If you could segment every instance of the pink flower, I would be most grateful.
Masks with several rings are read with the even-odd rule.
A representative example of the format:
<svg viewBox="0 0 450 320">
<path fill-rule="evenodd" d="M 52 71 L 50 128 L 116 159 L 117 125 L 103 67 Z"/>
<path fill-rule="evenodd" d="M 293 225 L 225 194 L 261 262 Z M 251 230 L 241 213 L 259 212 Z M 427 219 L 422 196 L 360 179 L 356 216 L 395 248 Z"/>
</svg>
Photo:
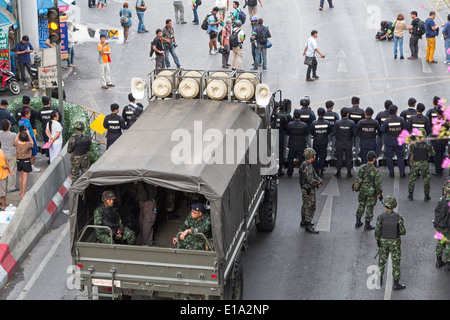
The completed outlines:
<svg viewBox="0 0 450 320">
<path fill-rule="evenodd" d="M 399 145 L 400 146 L 406 143 L 406 140 L 409 136 L 410 135 L 408 131 L 406 130 L 402 130 L 402 131 L 398 137 L 397 136 L 397 140 Z"/>
<path fill-rule="evenodd" d="M 450 73 L 450 66 L 449 66 L 446 72 L 449 73 Z"/>
<path fill-rule="evenodd" d="M 438 240 L 442 240 L 443 236 L 443 234 L 437 231 L 436 232 L 434 236 L 434 239 Z"/>
<path fill-rule="evenodd" d="M 435 125 L 441 125 L 441 126 L 446 122 L 443 119 L 436 117 L 432 119 L 432 124 Z"/>
<path fill-rule="evenodd" d="M 446 168 L 450 167 L 450 160 L 447 156 L 443 161 L 441 166 L 442 168 Z"/>
<path fill-rule="evenodd" d="M 447 54 L 450 54 L 450 47 L 447 51 Z"/>
<path fill-rule="evenodd" d="M 444 118 L 448 121 L 450 121 L 450 107 L 444 107 L 443 114 Z"/>
<path fill-rule="evenodd" d="M 432 135 L 436 136 L 440 136 L 438 135 L 440 134 L 442 129 L 442 125 L 440 124 L 435 124 L 434 126 L 433 124 L 432 131 Z"/>
<path fill-rule="evenodd" d="M 419 7 L 424 8 L 424 5 L 422 4 L 419 5 L 421 6 Z"/>
<path fill-rule="evenodd" d="M 446 101 L 445 99 L 439 99 L 438 101 L 438 105 L 443 106 L 444 106 L 444 105 Z"/>
<path fill-rule="evenodd" d="M 421 134 L 419 129 L 415 128 L 414 128 L 411 133 L 412 133 L 412 135 L 419 137 L 420 135 Z"/>
</svg>

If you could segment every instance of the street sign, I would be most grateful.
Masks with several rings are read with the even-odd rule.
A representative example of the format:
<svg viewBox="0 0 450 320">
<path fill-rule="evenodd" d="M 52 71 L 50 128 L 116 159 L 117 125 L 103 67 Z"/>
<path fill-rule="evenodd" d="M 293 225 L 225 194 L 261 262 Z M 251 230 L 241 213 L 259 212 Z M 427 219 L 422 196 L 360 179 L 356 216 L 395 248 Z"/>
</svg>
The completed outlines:
<svg viewBox="0 0 450 320">
<path fill-rule="evenodd" d="M 52 66 L 50 67 L 38 67 L 38 80 L 39 88 L 54 88 L 58 87 L 58 75 L 57 68 L 56 66 Z"/>
</svg>

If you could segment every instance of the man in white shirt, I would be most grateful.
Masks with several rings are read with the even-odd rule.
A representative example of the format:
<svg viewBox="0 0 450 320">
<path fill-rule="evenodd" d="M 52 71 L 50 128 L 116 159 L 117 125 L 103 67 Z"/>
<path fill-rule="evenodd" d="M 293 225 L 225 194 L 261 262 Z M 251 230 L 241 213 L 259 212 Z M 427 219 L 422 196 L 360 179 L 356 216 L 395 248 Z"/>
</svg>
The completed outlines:
<svg viewBox="0 0 450 320">
<path fill-rule="evenodd" d="M 319 75 L 318 77 L 316 73 L 318 63 L 316 57 L 316 53 L 317 53 L 322 57 L 320 58 L 325 58 L 325 56 L 321 54 L 317 47 L 317 42 L 316 40 L 318 36 L 318 31 L 314 30 L 312 31 L 311 32 L 311 37 L 307 40 L 303 55 L 311 59 L 311 61 L 308 65 L 306 80 L 307 81 L 313 81 L 319 79 Z M 311 76 L 311 70 L 313 73 L 312 79 Z M 306 61 L 305 59 L 305 63 L 306 65 Z"/>
<path fill-rule="evenodd" d="M 220 20 L 225 21 L 226 10 L 227 12 L 229 9 L 229 0 L 216 0 L 215 3 L 215 7 L 217 7 L 219 8 L 219 12 Z"/>
</svg>

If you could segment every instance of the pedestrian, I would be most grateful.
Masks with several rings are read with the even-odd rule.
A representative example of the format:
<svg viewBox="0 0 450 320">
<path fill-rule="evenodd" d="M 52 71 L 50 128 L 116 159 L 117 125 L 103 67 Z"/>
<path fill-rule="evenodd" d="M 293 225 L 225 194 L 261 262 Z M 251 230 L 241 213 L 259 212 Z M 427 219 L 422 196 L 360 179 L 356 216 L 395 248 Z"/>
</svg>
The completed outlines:
<svg viewBox="0 0 450 320">
<path fill-rule="evenodd" d="M 377 137 L 381 137 L 381 127 L 378 121 L 372 118 L 374 111 L 371 107 L 367 107 L 365 111 L 365 118 L 357 123 L 356 128 L 357 135 L 359 138 L 359 148 L 360 152 L 361 164 L 365 164 L 369 160 L 367 159 L 369 151 L 374 151 L 376 157 L 377 159 L 377 154 L 375 153 L 377 149 Z"/>
<path fill-rule="evenodd" d="M 7 108 L 9 104 L 8 101 L 3 99 L 0 103 L 0 122 L 5 119 L 9 120 L 9 121 L 13 127 L 17 122 L 15 118 L 12 114 Z"/>
<path fill-rule="evenodd" d="M 309 130 L 310 134 L 313 138 L 313 148 L 316 153 L 316 160 L 312 163 L 319 177 L 321 178 L 323 177 L 324 169 L 326 164 L 327 152 L 329 137 L 332 131 L 332 126 L 329 121 L 324 119 L 325 113 L 326 112 L 324 108 L 320 107 L 318 110 L 318 120 L 313 121 L 311 125 Z"/>
<path fill-rule="evenodd" d="M 124 107 L 122 113 L 122 118 L 125 120 L 127 128 L 130 128 L 132 123 L 134 114 L 137 107 L 136 103 L 135 102 L 136 100 L 131 92 L 130 94 L 129 92 L 128 97 L 129 104 Z"/>
<path fill-rule="evenodd" d="M 0 124 L 1 128 L 0 135 L 0 141 L 1 147 L 9 164 L 9 168 L 14 174 L 9 174 L 7 181 L 7 186 L 6 191 L 9 192 L 17 191 L 18 189 L 16 186 L 16 177 L 15 175 L 17 171 L 16 154 L 16 149 L 13 144 L 15 139 L 18 134 L 11 132 L 11 122 L 7 119 L 3 119 Z"/>
<path fill-rule="evenodd" d="M 438 139 L 437 140 L 438 135 L 436 135 L 432 134 L 431 136 L 434 140 L 431 141 L 431 145 L 432 145 L 435 152 L 435 157 L 434 155 L 433 160 L 435 168 L 435 172 L 431 174 L 438 177 L 443 177 L 443 171 L 442 164 L 445 156 L 446 150 L 448 143 L 448 139 L 444 136 Z M 442 110 L 438 108 L 436 112 L 437 113 L 437 117 L 436 118 L 441 121 L 444 121 L 443 111 Z"/>
<path fill-rule="evenodd" d="M 165 64 L 166 68 L 170 68 L 170 60 L 169 58 L 171 54 L 174 61 L 177 66 L 177 68 L 181 68 L 181 65 L 175 49 L 177 46 L 174 29 L 173 28 L 171 19 L 167 19 L 165 27 L 161 30 L 163 31 L 162 35 L 162 39 L 164 44 L 164 48 Z"/>
<path fill-rule="evenodd" d="M 300 104 L 301 108 L 299 109 L 300 115 L 300 120 L 306 124 L 309 130 L 310 127 L 312 123 L 316 118 L 314 111 L 310 109 L 310 97 L 308 96 L 303 96 L 300 100 Z M 306 141 L 307 147 L 311 147 L 311 140 L 309 134 L 308 134 L 306 138 Z"/>
<path fill-rule="evenodd" d="M 28 177 L 29 174 L 32 170 L 31 160 L 32 152 L 33 147 L 34 149 L 35 144 L 28 130 L 26 129 L 21 130 L 14 140 L 13 145 L 16 149 L 17 170 L 19 173 L 19 177 L 20 197 L 23 198 L 26 192 Z"/>
<path fill-rule="evenodd" d="M 27 106 L 23 106 L 21 114 L 22 114 L 22 118 L 18 121 L 19 131 L 21 131 L 20 127 L 24 127 L 28 131 L 33 142 L 31 157 L 31 162 L 32 172 L 39 172 L 42 170 L 36 167 L 35 166 L 35 157 L 38 153 L 38 149 L 35 138 L 36 133 L 32 126 L 30 122 L 31 114 L 30 107 L 29 109 Z"/>
<path fill-rule="evenodd" d="M 215 7 L 219 8 L 218 9 L 219 16 L 221 21 L 225 21 L 226 12 L 229 10 L 229 1 L 231 0 L 215 0 Z"/>
<path fill-rule="evenodd" d="M 74 126 L 76 133 L 69 138 L 68 143 L 67 151 L 71 156 L 70 158 L 71 168 L 70 172 L 72 176 L 72 185 L 79 179 L 80 175 L 82 175 L 89 169 L 90 165 L 90 161 L 89 152 L 91 144 L 91 139 L 89 135 L 84 133 L 85 127 L 82 121 L 78 121 Z"/>
<path fill-rule="evenodd" d="M 130 9 L 129 10 L 129 6 L 128 2 L 124 2 L 122 8 L 119 13 L 121 25 L 123 27 L 124 35 L 124 41 L 125 43 L 129 42 L 129 30 L 132 25 L 132 13 Z"/>
<path fill-rule="evenodd" d="M 404 119 L 398 116 L 397 115 L 398 107 L 395 105 L 391 105 L 389 108 L 390 117 L 383 122 L 382 129 L 384 144 L 386 147 L 386 152 L 387 164 L 389 171 L 390 177 L 394 178 L 394 165 L 393 160 L 394 152 L 397 157 L 397 164 L 399 168 L 401 178 L 406 177 L 405 170 L 404 156 L 404 151 L 403 146 L 399 146 L 397 139 L 401 132 L 406 126 Z"/>
<path fill-rule="evenodd" d="M 230 46 L 232 50 L 233 53 L 231 67 L 232 65 L 232 70 L 236 70 L 236 66 L 238 71 L 242 71 L 242 61 L 244 53 L 243 48 L 243 43 L 245 39 L 245 34 L 242 28 L 242 24 L 240 20 L 235 21 L 235 29 L 234 27 L 232 33 L 230 36 Z M 236 62 L 236 58 L 237 60 L 237 65 Z"/>
<path fill-rule="evenodd" d="M 227 69 L 231 66 L 228 62 L 229 62 L 230 50 L 230 41 L 229 39 L 232 32 L 232 25 L 231 20 L 227 20 L 225 26 L 221 31 L 222 32 L 220 45 L 222 50 L 222 68 Z"/>
<path fill-rule="evenodd" d="M 24 35 L 21 40 L 16 46 L 14 51 L 17 56 L 20 74 L 20 79 L 23 83 L 24 86 L 27 86 L 27 81 L 25 73 L 25 68 L 30 76 L 31 83 L 33 80 L 31 68 L 31 60 L 30 53 L 35 52 L 33 46 L 29 41 L 29 37 L 26 35 Z"/>
<path fill-rule="evenodd" d="M 427 111 L 426 115 L 430 120 L 432 123 L 432 120 L 438 116 L 438 111 L 441 108 L 439 104 L 438 105 L 440 98 L 437 96 L 435 96 L 432 101 L 433 107 Z"/>
<path fill-rule="evenodd" d="M 48 96 L 43 96 L 41 100 L 44 107 L 38 112 L 38 118 L 41 123 L 42 133 L 43 138 L 45 143 L 49 141 L 46 131 L 47 123 L 51 121 L 51 116 L 52 112 L 58 112 L 56 108 L 52 107 L 51 106 L 51 100 Z M 46 156 L 49 157 L 49 149 L 46 149 Z"/>
<path fill-rule="evenodd" d="M 256 38 L 252 36 L 250 39 L 251 44 L 251 48 L 253 61 L 252 66 L 255 67 L 255 66 L 258 67 L 256 64 L 256 49 L 257 45 Z M 258 26 L 258 18 L 255 16 L 253 16 L 250 21 L 251 21 L 252 35 L 253 35 L 255 31 Z"/>
<path fill-rule="evenodd" d="M 162 30 L 157 28 L 156 32 L 156 36 L 151 44 L 152 47 L 152 51 L 154 51 L 156 56 L 155 59 L 155 69 L 164 69 L 165 67 L 165 56 L 164 45 L 162 35 Z"/>
<path fill-rule="evenodd" d="M 288 157 L 288 163 L 287 176 L 292 177 L 294 169 L 294 160 L 297 156 L 299 163 L 303 163 L 303 154 L 306 147 L 306 138 L 309 134 L 309 130 L 307 125 L 299 119 L 301 115 L 299 108 L 294 111 L 294 121 L 288 123 L 287 130 L 287 134 L 289 138 L 288 146 L 289 150 Z"/>
<path fill-rule="evenodd" d="M 359 229 L 363 224 L 361 220 L 365 212 L 365 221 L 364 230 L 372 230 L 376 228 L 370 224 L 373 219 L 373 210 L 376 204 L 378 198 L 382 198 L 382 190 L 381 173 L 375 164 L 377 156 L 374 150 L 367 153 L 367 163 L 361 165 L 358 174 L 358 179 L 361 179 L 362 183 L 359 190 L 358 201 L 358 207 L 356 213 L 356 220 L 355 227 Z"/>
<path fill-rule="evenodd" d="M 353 177 L 351 172 L 352 168 L 352 151 L 353 139 L 356 135 L 356 126 L 353 120 L 348 119 L 349 110 L 346 106 L 341 109 L 341 116 L 342 118 L 335 123 L 332 134 L 336 139 L 336 173 L 334 176 L 341 179 L 341 170 L 343 161 L 344 153 L 346 158 L 347 178 Z"/>
<path fill-rule="evenodd" d="M 406 230 L 404 225 L 404 221 L 401 215 L 393 211 L 397 206 L 397 202 L 394 196 L 388 196 L 384 199 L 383 204 L 387 210 L 384 213 L 378 216 L 374 235 L 379 249 L 379 263 L 378 263 L 380 275 L 380 284 L 382 287 L 385 267 L 389 254 L 391 254 L 392 266 L 392 273 L 394 282 L 393 287 L 394 290 L 404 289 L 405 285 L 399 283 L 401 272 L 400 273 L 401 251 L 401 236 L 406 234 Z"/>
<path fill-rule="evenodd" d="M 218 7 L 214 7 L 209 15 L 208 14 L 207 20 L 208 26 L 206 31 L 209 36 L 209 53 L 210 55 L 214 55 L 218 52 L 217 47 L 218 25 L 222 25 L 222 20 L 217 19 L 217 14 L 219 10 L 219 8 Z"/>
<path fill-rule="evenodd" d="M 52 163 L 62 149 L 63 142 L 62 133 L 62 127 L 58 120 L 59 120 L 59 112 L 53 111 L 50 116 L 52 120 L 48 122 L 46 128 L 46 134 L 48 138 L 51 143 L 49 150 L 50 163 Z"/>
<path fill-rule="evenodd" d="M 197 0 L 192 0 L 192 7 L 194 18 L 194 20 L 192 21 L 194 25 L 198 25 L 199 24 L 198 11 L 197 13 L 198 7 L 198 5 Z"/>
<path fill-rule="evenodd" d="M 246 5 L 247 7 L 248 5 L 248 10 L 250 18 L 250 19 L 255 16 L 256 16 L 258 11 L 258 6 L 257 8 L 258 3 L 258 1 L 262 9 L 263 5 L 261 0 L 245 0 L 245 2 L 244 9 Z M 329 0 L 331 1 L 333 0 Z"/>
<path fill-rule="evenodd" d="M 142 244 L 145 246 L 157 246 L 158 244 L 154 242 L 153 237 L 153 227 L 156 219 L 157 213 L 156 203 L 155 199 L 157 195 L 157 185 L 150 185 L 141 181 L 137 183 L 137 194 L 139 205 L 140 210 L 139 219 L 139 225 L 140 233 L 142 236 Z"/>
<path fill-rule="evenodd" d="M 106 1 L 107 0 L 96 0 L 98 1 L 97 4 L 97 9 L 102 8 L 100 9 L 105 9 Z"/>
<path fill-rule="evenodd" d="M 424 195 L 425 193 L 424 201 L 427 202 L 431 199 L 429 195 L 430 193 L 430 178 L 429 161 L 429 157 L 433 157 L 435 154 L 434 150 L 432 146 L 426 142 L 426 132 L 424 128 L 420 128 L 420 139 L 422 140 L 416 142 L 414 141 L 410 143 L 409 148 L 411 171 L 409 183 L 408 188 L 408 199 L 413 202 L 413 195 L 415 184 L 416 179 L 420 176 L 422 176 L 424 184 Z"/>
<path fill-rule="evenodd" d="M 271 35 L 268 27 L 263 25 L 263 19 L 259 17 L 258 21 L 258 25 L 253 32 L 253 36 L 256 41 L 255 56 L 255 64 L 253 70 L 258 70 L 258 66 L 262 63 L 262 67 L 263 71 L 267 71 L 267 48 L 266 46 Z"/>
<path fill-rule="evenodd" d="M 232 8 L 233 6 L 233 11 L 231 17 L 233 25 L 233 27 L 235 27 L 238 20 L 242 22 L 242 21 L 240 18 L 240 16 L 242 16 L 241 12 L 242 12 L 241 8 L 238 6 L 240 5 L 239 1 L 233 1 Z"/>
<path fill-rule="evenodd" d="M 299 170 L 300 172 L 300 176 L 299 180 L 302 194 L 301 221 L 300 226 L 305 227 L 305 231 L 315 234 L 319 234 L 319 231 L 315 230 L 313 226 L 312 220 L 315 214 L 316 208 L 316 189 L 322 188 L 322 182 L 321 178 L 317 175 L 313 167 L 312 162 L 315 160 L 316 154 L 313 148 L 306 148 L 303 155 L 305 160 L 300 166 Z"/>
<path fill-rule="evenodd" d="M 394 24 L 390 21 L 381 21 L 380 26 L 380 30 L 377 35 L 379 35 L 379 41 L 382 41 L 387 39 L 389 41 L 393 40 L 393 38 Z"/>
<path fill-rule="evenodd" d="M 0 148 L 0 198 L 1 210 L 5 211 L 6 207 L 6 200 L 7 186 L 7 182 L 8 176 L 13 176 L 15 175 L 13 171 L 11 170 L 9 162 L 5 155 L 4 151 Z"/>
<path fill-rule="evenodd" d="M 134 245 L 136 241 L 135 233 L 127 227 L 123 225 L 118 208 L 115 204 L 116 197 L 113 191 L 107 190 L 102 193 L 102 202 L 94 211 L 94 225 L 99 226 L 104 226 L 109 228 L 95 228 L 96 239 L 101 243 L 106 244 L 113 244 L 119 241 L 125 241 L 127 245 Z"/>
<path fill-rule="evenodd" d="M 399 46 L 400 55 L 400 59 L 404 59 L 403 50 L 403 41 L 404 31 L 409 29 L 404 19 L 404 17 L 401 13 L 397 15 L 397 19 L 394 23 L 395 26 L 394 31 L 394 59 L 397 59 L 398 48 Z"/>
<path fill-rule="evenodd" d="M 417 114 L 410 117 L 406 125 L 407 130 L 410 132 L 415 128 L 419 129 L 424 128 L 426 132 L 426 136 L 428 136 L 431 132 L 431 123 L 428 117 L 424 116 L 423 113 L 425 109 L 425 105 L 422 103 L 418 103 L 416 108 Z"/>
<path fill-rule="evenodd" d="M 448 239 L 450 239 L 450 213 L 449 209 L 450 197 L 450 184 L 444 184 L 444 193 L 439 202 L 435 210 L 435 218 L 433 221 L 433 225 L 437 232 L 438 232 Z M 450 272 L 450 243 L 438 239 L 435 250 L 437 260 L 435 264 L 436 268 L 440 268 L 445 265 L 445 271 Z M 445 250 L 445 260 L 443 257 Z"/>
<path fill-rule="evenodd" d="M 176 24 L 184 24 L 188 23 L 184 20 L 184 7 L 183 0 L 173 0 L 173 3 L 175 15 Z"/>
<path fill-rule="evenodd" d="M 145 12 L 147 9 L 147 7 L 145 3 L 145 0 L 137 0 L 136 5 L 136 12 L 138 19 L 139 23 L 138 24 L 138 33 L 144 33 L 149 32 L 146 28 L 144 24 L 144 16 Z"/>
<path fill-rule="evenodd" d="M 427 42 L 426 55 L 426 61 L 430 63 L 437 63 L 437 62 L 434 58 L 434 54 L 436 47 L 436 36 L 439 32 L 439 28 L 435 23 L 434 18 L 435 20 L 436 13 L 432 10 L 429 15 L 429 16 L 425 22 L 426 38 Z"/>
<path fill-rule="evenodd" d="M 184 223 L 180 228 L 177 236 L 173 238 L 173 244 L 175 245 L 179 242 L 179 248 L 190 250 L 209 250 L 207 243 L 205 241 L 203 236 L 198 234 L 201 233 L 208 239 L 212 237 L 211 230 L 211 219 L 210 214 L 206 213 L 205 205 L 202 203 L 196 203 L 191 205 L 191 214 L 187 218 Z"/>
<path fill-rule="evenodd" d="M 442 32 L 444 40 L 445 46 L 445 50 L 446 58 L 445 62 L 446 64 L 450 64 L 450 14 L 448 14 L 447 19 L 447 21 L 444 26 Z"/>
<path fill-rule="evenodd" d="M 404 118 L 405 122 L 409 122 L 407 121 L 413 116 L 417 114 L 416 105 L 417 100 L 414 98 L 412 97 L 408 99 L 408 107 L 407 109 L 402 111 L 400 115 L 400 116 Z"/>
<path fill-rule="evenodd" d="M 325 0 L 320 0 L 319 10 L 322 10 L 323 9 Z M 334 4 L 333 6 L 332 0 L 327 0 L 329 5 L 329 8 L 334 8 Z"/>
<path fill-rule="evenodd" d="M 303 54 L 305 58 L 305 64 L 308 65 L 306 77 L 306 81 L 313 81 L 319 79 L 319 77 L 316 72 L 317 72 L 317 68 L 318 64 L 316 57 L 316 53 L 318 53 L 322 59 L 326 57 L 321 54 L 318 48 L 316 39 L 318 38 L 318 30 L 311 30 L 311 37 L 307 40 Z M 311 76 L 311 70 L 313 74 L 311 78 Z"/>
<path fill-rule="evenodd" d="M 126 130 L 126 124 L 123 118 L 119 114 L 119 106 L 117 103 L 113 103 L 110 107 L 111 113 L 105 117 L 103 124 L 104 127 L 107 131 L 106 135 L 107 141 L 107 145 L 106 150 L 122 135 L 122 130 Z"/>
<path fill-rule="evenodd" d="M 67 64 L 68 62 L 68 67 L 76 67 L 76 65 L 74 63 L 74 55 L 75 53 L 74 49 L 74 45 L 78 43 L 78 41 L 74 40 L 73 35 L 73 24 L 71 21 L 67 21 L 68 39 L 67 43 L 68 47 L 68 57 Z"/>
<path fill-rule="evenodd" d="M 100 67 L 100 78 L 101 84 L 103 89 L 108 89 L 115 86 L 111 81 L 110 75 L 111 51 L 109 44 L 106 41 L 106 35 L 102 33 L 100 36 L 100 42 L 97 47 L 98 52 L 99 54 L 98 58 L 98 62 Z"/>
<path fill-rule="evenodd" d="M 94 8 L 95 6 L 96 0 L 88 0 L 88 7 L 90 8 Z"/>
<path fill-rule="evenodd" d="M 421 20 L 418 18 L 418 14 L 417 11 L 413 11 L 410 13 L 412 21 L 410 26 L 409 29 L 410 35 L 411 33 L 409 47 L 410 45 L 411 56 L 407 58 L 409 59 L 407 60 L 417 60 L 418 58 L 419 48 L 418 43 L 421 38 L 422 40 L 422 36 L 419 29 Z"/>
</svg>

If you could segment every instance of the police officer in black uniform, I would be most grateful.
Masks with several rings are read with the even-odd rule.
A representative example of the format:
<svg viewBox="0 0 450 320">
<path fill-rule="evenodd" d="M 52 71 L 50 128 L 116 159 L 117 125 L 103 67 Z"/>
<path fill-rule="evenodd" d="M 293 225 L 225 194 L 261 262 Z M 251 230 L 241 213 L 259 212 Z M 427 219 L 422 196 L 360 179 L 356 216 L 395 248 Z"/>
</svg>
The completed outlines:
<svg viewBox="0 0 450 320">
<path fill-rule="evenodd" d="M 117 103 L 113 103 L 110 107 L 111 113 L 105 117 L 103 124 L 104 128 L 108 130 L 106 135 L 107 141 L 107 145 L 106 150 L 122 135 L 122 130 L 125 130 L 127 128 L 124 120 L 119 114 L 119 106 Z"/>
<path fill-rule="evenodd" d="M 367 155 L 370 150 L 376 152 L 376 140 L 377 136 L 381 136 L 381 127 L 379 124 L 379 122 L 372 118 L 374 111 L 371 107 L 367 107 L 365 111 L 365 118 L 359 122 L 356 126 L 357 135 L 358 135 L 360 139 L 360 146 L 361 164 L 367 163 Z"/>
<path fill-rule="evenodd" d="M 333 111 L 334 103 L 331 99 L 325 103 L 326 109 L 325 116 L 324 114 L 324 119 L 330 122 L 332 129 L 336 121 L 340 119 L 339 115 L 337 112 Z M 330 134 L 329 137 L 329 146 L 328 150 L 330 151 L 329 154 L 330 158 L 334 158 L 335 150 L 335 138 L 334 136 Z"/>
<path fill-rule="evenodd" d="M 352 166 L 352 153 L 353 139 L 356 135 L 356 126 L 353 120 L 348 119 L 349 113 L 349 109 L 345 107 L 341 109 L 341 115 L 342 119 L 337 121 L 334 126 L 332 133 L 336 138 L 336 167 L 337 171 L 335 176 L 339 178 L 341 177 L 341 170 L 343 161 L 344 153 L 346 158 L 347 178 L 351 178 L 353 176 L 351 172 Z"/>
<path fill-rule="evenodd" d="M 375 119 L 376 120 L 379 122 L 381 128 L 382 126 L 384 121 L 390 116 L 389 111 L 389 107 L 394 103 L 390 100 L 386 100 L 384 104 L 384 106 L 385 110 L 378 113 Z M 381 137 L 377 137 L 377 152 L 376 150 L 377 155 L 378 155 L 382 154 L 383 142 L 383 138 L 381 134 Z"/>
<path fill-rule="evenodd" d="M 38 112 L 38 118 L 42 125 L 42 134 L 45 143 L 49 141 L 49 139 L 46 133 L 45 134 L 47 123 L 51 121 L 51 116 L 52 112 L 58 112 L 57 108 L 51 107 L 51 100 L 48 96 L 43 96 L 41 100 L 44 107 Z M 49 156 L 49 149 L 45 149 L 46 155 L 48 158 Z"/>
<path fill-rule="evenodd" d="M 400 134 L 402 130 L 406 128 L 405 120 L 401 117 L 397 116 L 398 107 L 395 105 L 391 105 L 389 108 L 390 117 L 383 122 L 382 130 L 384 142 L 386 149 L 387 166 L 388 166 L 390 177 L 394 177 L 394 168 L 393 157 L 395 153 L 397 157 L 397 162 L 399 169 L 401 178 L 406 177 L 405 171 L 404 156 L 404 152 L 403 147 L 398 144 L 397 138 Z"/>
<path fill-rule="evenodd" d="M 288 124 L 287 134 L 289 138 L 288 146 L 289 150 L 288 157 L 288 166 L 287 173 L 288 177 L 292 177 L 294 169 L 294 159 L 297 155 L 300 165 L 304 160 L 303 152 L 306 148 L 306 138 L 309 134 L 308 127 L 305 123 L 301 121 L 301 113 L 299 109 L 295 109 L 294 112 L 294 120 Z"/>
<path fill-rule="evenodd" d="M 128 96 L 129 104 L 123 108 L 122 117 L 125 121 L 128 129 L 129 128 L 130 128 L 133 121 L 134 112 L 135 112 L 137 106 L 135 103 L 135 99 L 132 94 L 133 93 L 129 93 Z"/>
<path fill-rule="evenodd" d="M 309 96 L 305 96 L 300 99 L 300 104 L 301 108 L 299 109 L 300 113 L 300 120 L 305 123 L 308 127 L 308 130 L 314 120 L 316 120 L 316 117 L 313 111 L 309 108 L 310 104 L 310 98 Z M 308 134 L 306 142 L 308 147 L 310 147 L 311 143 L 309 134 Z"/>
<path fill-rule="evenodd" d="M 433 106 L 432 108 L 428 110 L 426 115 L 430 120 L 431 124 L 434 117 L 435 119 L 438 115 L 437 114 L 437 112 L 440 108 L 439 104 L 438 106 L 438 102 L 440 99 L 439 97 L 435 96 L 433 99 Z"/>
<path fill-rule="evenodd" d="M 271 127 L 274 129 L 278 129 L 279 139 L 279 163 L 278 176 L 284 176 L 283 168 L 285 165 L 285 155 L 286 151 L 285 142 L 287 136 L 288 120 L 282 108 L 284 106 L 277 101 L 275 101 L 274 110 L 271 116 Z"/>
<path fill-rule="evenodd" d="M 364 110 L 359 107 L 360 99 L 359 97 L 354 96 L 351 100 L 352 106 L 349 110 L 349 119 L 354 121 L 356 126 L 365 116 L 365 114 Z M 359 155 L 360 151 L 359 146 L 359 138 L 360 137 L 356 136 L 353 141 L 353 145 L 355 148 L 356 155 Z"/>
<path fill-rule="evenodd" d="M 422 114 L 425 110 L 425 105 L 421 103 L 418 103 L 416 108 L 417 114 L 410 117 L 406 124 L 407 130 L 411 132 L 413 128 L 421 129 L 421 128 L 425 129 L 425 130 L 428 136 L 430 134 L 432 129 L 430 119 Z"/>
<path fill-rule="evenodd" d="M 328 140 L 329 142 L 329 136 L 332 131 L 332 127 L 329 121 L 324 119 L 325 112 L 325 108 L 318 108 L 318 120 L 313 121 L 310 128 L 310 134 L 313 138 L 313 148 L 316 152 L 316 158 L 313 164 L 314 169 L 320 178 L 322 178 L 324 170 L 326 163 Z"/>
<path fill-rule="evenodd" d="M 417 114 L 416 108 L 416 104 L 417 100 L 415 98 L 411 97 L 408 101 L 408 107 L 407 109 L 402 111 L 400 115 L 400 116 L 404 118 L 405 122 L 408 122 L 409 118 Z"/>
</svg>

